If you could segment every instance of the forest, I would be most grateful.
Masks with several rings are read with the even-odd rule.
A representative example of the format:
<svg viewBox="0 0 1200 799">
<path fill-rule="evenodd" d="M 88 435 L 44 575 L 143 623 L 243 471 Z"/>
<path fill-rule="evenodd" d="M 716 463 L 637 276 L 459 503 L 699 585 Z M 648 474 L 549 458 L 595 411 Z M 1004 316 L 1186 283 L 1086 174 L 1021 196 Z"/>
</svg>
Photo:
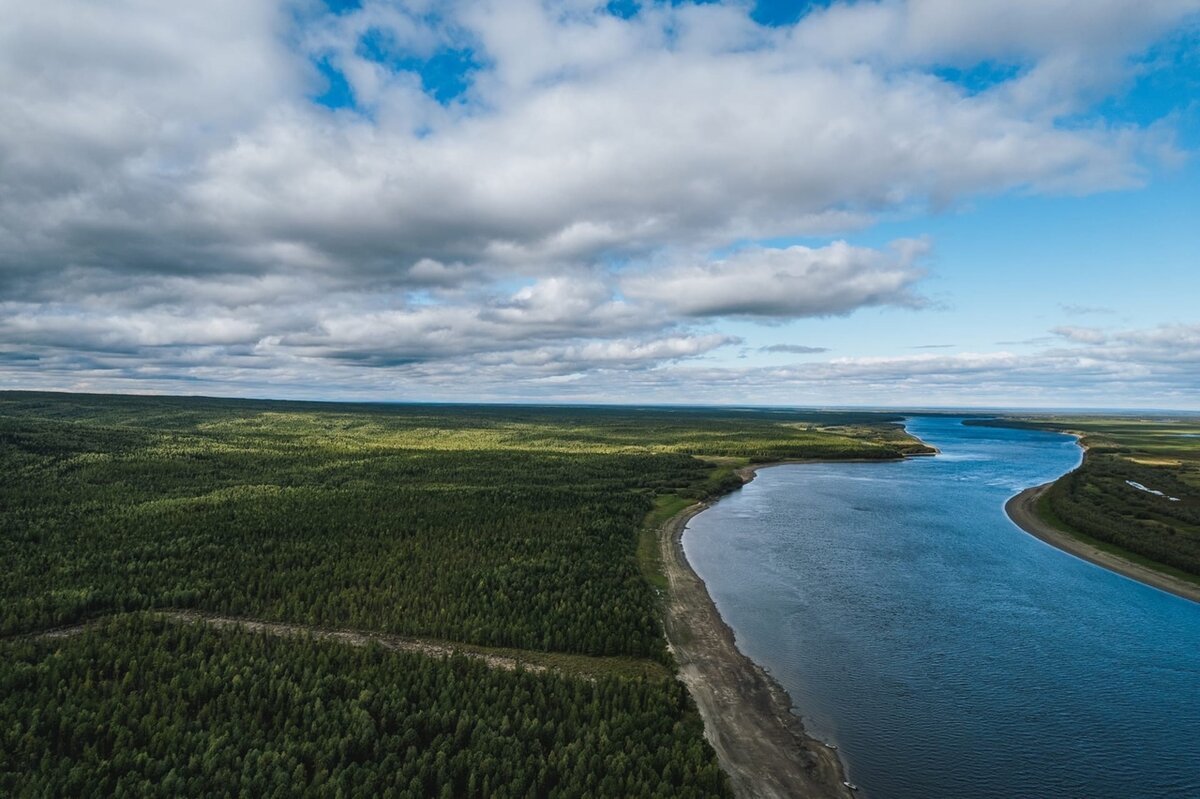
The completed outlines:
<svg viewBox="0 0 1200 799">
<path fill-rule="evenodd" d="M 203 625 L 171 623 L 134 614 L 110 618 L 66 639 L 26 640 L 0 648 L 0 795 L 99 797 L 141 796 L 372 797 L 672 797 L 728 795 L 723 777 L 702 737 L 702 726 L 681 683 L 668 677 L 654 681 L 608 678 L 592 681 L 551 674 L 507 673 L 464 658 L 438 659 L 324 642 L 215 631 Z"/>
<path fill-rule="evenodd" d="M 3 793 L 77 795 L 77 785 L 106 786 L 99 795 L 154 795 L 171 775 L 186 795 L 294 794 L 292 774 L 319 795 L 722 795 L 714 761 L 685 692 L 676 680 L 649 678 L 654 669 L 615 666 L 612 676 L 487 671 L 482 665 L 390 652 L 342 651 L 329 642 L 270 641 L 244 632 L 197 629 L 152 616 L 153 610 L 172 609 L 333 629 L 372 631 L 478 646 L 615 658 L 612 662 L 671 665 L 660 625 L 655 562 L 638 543 L 657 513 L 736 486 L 733 468 L 747 462 L 813 457 L 893 458 L 924 449 L 886 415 L 755 410 L 332 404 L 0 392 L 0 558 L 0 637 L 5 666 Z M 489 738 L 443 728 L 449 718 L 516 738 L 511 753 Z M 379 741 L 337 749 L 362 726 L 360 709 L 371 715 Z M 532 714 L 524 702 L 535 688 L 570 705 Z M 442 689 L 466 669 L 485 694 Z M 377 706 L 349 697 L 349 684 L 396 702 Z M 434 724 L 416 717 L 427 698 L 445 709 Z M 526 741 L 530 719 L 554 724 L 553 731 Z M 310 713 L 328 708 L 328 726 L 287 715 Z M 146 737 L 154 729 L 164 730 L 166 745 Z M 246 766 L 253 749 L 262 767 Z"/>
</svg>

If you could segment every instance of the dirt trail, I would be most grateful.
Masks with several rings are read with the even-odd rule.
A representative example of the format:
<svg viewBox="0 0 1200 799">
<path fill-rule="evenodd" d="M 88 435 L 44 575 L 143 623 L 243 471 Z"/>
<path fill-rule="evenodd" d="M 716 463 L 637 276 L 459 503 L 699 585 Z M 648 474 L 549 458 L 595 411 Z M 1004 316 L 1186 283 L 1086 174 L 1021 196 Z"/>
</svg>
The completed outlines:
<svg viewBox="0 0 1200 799">
<path fill-rule="evenodd" d="M 1050 525 L 1038 515 L 1036 504 L 1045 490 L 1051 486 L 1053 482 L 1025 490 L 1010 499 L 1005 506 L 1005 511 L 1013 522 L 1026 532 L 1044 542 L 1090 562 L 1164 591 L 1200 603 L 1200 585 L 1186 581 L 1126 559 L 1081 540 Z"/>
<path fill-rule="evenodd" d="M 697 703 L 705 724 L 705 733 L 730 779 L 736 795 L 752 799 L 850 797 L 854 794 L 843 785 L 844 776 L 837 754 L 805 733 L 799 718 L 791 712 L 792 703 L 786 691 L 766 672 L 737 649 L 732 631 L 720 616 L 704 584 L 687 561 L 681 545 L 681 535 L 691 517 L 708 506 L 702 503 L 689 508 L 664 523 L 660 539 L 662 560 L 670 588 L 664 613 L 667 638 L 680 668 L 680 677 Z M 754 469 L 739 471 L 745 482 L 753 478 Z"/>
<path fill-rule="evenodd" d="M 411 652 L 433 657 L 445 658 L 457 655 L 482 661 L 492 668 L 513 671 L 519 666 L 530 672 L 542 672 L 547 670 L 545 666 L 529 663 L 515 658 L 462 649 L 446 643 L 437 643 L 419 639 L 381 633 L 347 630 L 329 630 L 311 626 L 237 618 L 189 611 L 163 611 L 156 613 L 159 617 L 184 622 L 201 622 L 217 628 L 230 628 L 281 636 L 310 636 L 318 639 L 331 640 L 353 646 L 365 646 L 372 642 L 392 651 Z"/>
<path fill-rule="evenodd" d="M 313 626 L 255 620 L 189 610 L 148 611 L 153 616 L 170 621 L 184 623 L 203 623 L 219 629 L 235 629 L 287 637 L 311 637 L 360 647 L 374 642 L 391 651 L 411 652 L 433 657 L 445 658 L 456 655 L 482 661 L 492 668 L 513 671 L 520 667 L 531 672 L 547 672 L 546 666 L 525 661 L 518 658 L 463 649 L 450 644 L 381 633 L 339 629 L 331 630 Z M 81 623 L 14 637 L 23 637 L 47 639 L 64 638 L 78 634 L 89 626 L 97 623 L 100 618 Z"/>
</svg>

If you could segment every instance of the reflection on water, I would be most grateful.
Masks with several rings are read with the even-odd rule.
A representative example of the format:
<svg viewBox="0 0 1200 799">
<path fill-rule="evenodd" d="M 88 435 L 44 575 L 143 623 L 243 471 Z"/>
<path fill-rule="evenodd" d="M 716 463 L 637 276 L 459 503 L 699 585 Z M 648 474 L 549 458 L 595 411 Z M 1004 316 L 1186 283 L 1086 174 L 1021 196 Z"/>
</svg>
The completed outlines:
<svg viewBox="0 0 1200 799">
<path fill-rule="evenodd" d="M 1200 797 L 1200 605 L 1159 592 L 1055 550 L 1015 528 L 1003 513 L 1004 500 L 1021 489 L 1051 480 L 1077 465 L 1080 453 L 1070 437 L 1033 431 L 965 427 L 956 419 L 918 417 L 908 427 L 944 455 L 895 463 L 799 464 L 763 469 L 755 481 L 693 519 L 684 537 L 685 550 L 747 654 L 767 668 L 786 686 L 811 732 L 838 745 L 864 795 L 880 799 L 926 799 L 930 797 Z"/>
</svg>

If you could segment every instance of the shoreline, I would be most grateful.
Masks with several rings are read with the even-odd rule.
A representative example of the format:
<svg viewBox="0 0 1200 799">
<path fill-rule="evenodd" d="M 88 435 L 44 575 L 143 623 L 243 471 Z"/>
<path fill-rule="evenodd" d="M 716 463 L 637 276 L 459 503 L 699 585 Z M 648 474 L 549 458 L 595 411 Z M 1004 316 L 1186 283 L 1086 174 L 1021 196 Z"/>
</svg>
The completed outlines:
<svg viewBox="0 0 1200 799">
<path fill-rule="evenodd" d="M 1004 509 L 1009 519 L 1023 531 L 1047 544 L 1088 562 L 1157 589 L 1185 599 L 1200 603 L 1200 586 L 1126 559 L 1080 539 L 1051 525 L 1039 516 L 1036 505 L 1041 496 L 1056 480 L 1021 491 L 1006 501 Z"/>
<path fill-rule="evenodd" d="M 721 616 L 704 583 L 687 560 L 682 545 L 682 535 L 690 519 L 712 505 L 712 500 L 695 503 L 670 518 L 661 526 L 659 538 L 663 567 L 669 586 L 664 609 L 664 627 L 669 647 L 679 666 L 678 678 L 686 685 L 703 719 L 705 733 L 737 797 L 764 799 L 806 797 L 810 799 L 846 799 L 855 795 L 846 785 L 844 767 L 836 751 L 807 734 L 786 690 L 760 666 L 737 648 L 733 631 Z M 743 485 L 753 480 L 757 470 L 785 462 L 747 466 L 737 470 Z"/>
</svg>

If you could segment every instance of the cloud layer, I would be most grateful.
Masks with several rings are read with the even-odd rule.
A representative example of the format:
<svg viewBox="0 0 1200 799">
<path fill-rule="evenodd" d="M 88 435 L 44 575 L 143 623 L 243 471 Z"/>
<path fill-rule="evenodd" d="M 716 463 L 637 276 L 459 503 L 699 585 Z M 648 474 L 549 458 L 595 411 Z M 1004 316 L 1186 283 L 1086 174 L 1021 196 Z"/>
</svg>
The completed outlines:
<svg viewBox="0 0 1200 799">
<path fill-rule="evenodd" d="M 832 4 L 783 27 L 757 25 L 744 4 L 647 4 L 628 20 L 593 2 L 381 2 L 336 15 L 315 1 L 213 2 L 197 7 L 132 0 L 31 4 L 0 2 L 0 377 L 9 385 L 165 389 L 190 383 L 222 392 L 314 394 L 333 384 L 346 396 L 448 396 L 455 381 L 480 373 L 479 396 L 546 396 L 546 380 L 622 400 L 656 392 L 652 379 L 682 378 L 740 337 L 722 331 L 726 319 L 774 321 L 849 314 L 866 307 L 922 308 L 927 242 L 902 240 L 878 249 L 846 245 L 769 247 L 757 242 L 816 234 L 849 235 L 882 217 L 1009 191 L 1082 193 L 1137 185 L 1154 161 L 1174 152 L 1164 128 L 1115 127 L 1087 111 L 1132 75 L 1130 59 L 1196 15 L 1198 0 L 1096 0 L 1082 19 L 1074 3 L 920 0 Z M 1115 347 L 1080 328 L 1058 331 L 1075 344 Z M 847 363 L 823 365 L 828 381 L 855 379 Z M 344 88 L 342 101 L 326 106 L 331 80 Z M 447 57 L 466 66 L 438 76 Z"/>
</svg>

